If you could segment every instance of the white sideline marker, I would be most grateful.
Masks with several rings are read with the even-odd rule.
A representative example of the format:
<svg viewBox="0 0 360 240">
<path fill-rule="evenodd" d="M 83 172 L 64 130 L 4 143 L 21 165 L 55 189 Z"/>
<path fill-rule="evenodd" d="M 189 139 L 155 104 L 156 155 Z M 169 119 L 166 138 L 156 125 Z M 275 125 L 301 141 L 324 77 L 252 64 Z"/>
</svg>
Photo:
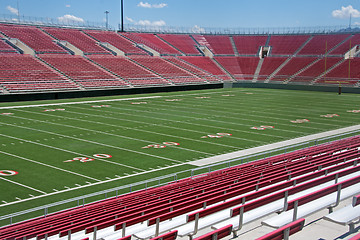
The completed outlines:
<svg viewBox="0 0 360 240">
<path fill-rule="evenodd" d="M 109 180 L 112 178 L 108 177 L 104 177 Z"/>
<path fill-rule="evenodd" d="M 79 187 L 82 185 L 78 184 L 74 184 Z"/>
<path fill-rule="evenodd" d="M 59 190 L 55 189 L 51 189 L 56 192 Z"/>
<path fill-rule="evenodd" d="M 36 197 L 34 195 L 30 194 L 28 195 L 31 197 Z"/>
<path fill-rule="evenodd" d="M 5 201 L 1 201 L 6 204 L 8 202 Z"/>
<path fill-rule="evenodd" d="M 17 200 L 21 200 L 21 198 L 17 197 L 16 198 Z"/>
</svg>

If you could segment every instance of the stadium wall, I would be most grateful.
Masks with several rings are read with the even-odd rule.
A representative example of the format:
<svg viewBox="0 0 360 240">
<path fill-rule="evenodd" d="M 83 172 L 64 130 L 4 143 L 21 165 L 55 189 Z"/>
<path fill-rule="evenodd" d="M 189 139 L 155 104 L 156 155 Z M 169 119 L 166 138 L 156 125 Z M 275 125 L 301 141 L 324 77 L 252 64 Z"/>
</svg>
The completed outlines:
<svg viewBox="0 0 360 240">
<path fill-rule="evenodd" d="M 284 84 L 259 83 L 243 82 L 237 82 L 233 83 L 229 82 L 228 83 L 224 83 L 224 88 L 264 88 L 277 89 L 298 90 L 311 91 L 330 92 L 334 92 L 338 93 L 339 89 L 338 85 L 332 86 L 322 86 L 306 85 Z M 342 87 L 341 88 L 341 92 L 344 93 L 360 93 L 360 88 Z"/>
<path fill-rule="evenodd" d="M 65 99 L 74 98 L 95 97 L 120 95 L 139 94 L 150 93 L 169 92 L 195 90 L 209 89 L 224 88 L 222 83 L 217 84 L 212 84 L 190 85 L 172 86 L 140 88 L 114 89 L 89 90 L 87 91 L 74 91 L 54 92 L 32 93 L 16 94 L 12 94 L 0 95 L 0 102 L 30 101 L 41 100 Z"/>
</svg>

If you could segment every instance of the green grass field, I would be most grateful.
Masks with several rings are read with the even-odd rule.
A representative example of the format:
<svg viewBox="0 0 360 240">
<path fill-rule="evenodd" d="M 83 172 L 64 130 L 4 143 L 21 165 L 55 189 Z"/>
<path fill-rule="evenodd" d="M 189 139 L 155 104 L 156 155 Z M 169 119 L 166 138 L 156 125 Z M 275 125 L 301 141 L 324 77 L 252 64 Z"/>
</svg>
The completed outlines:
<svg viewBox="0 0 360 240">
<path fill-rule="evenodd" d="M 261 89 L 219 89 L 210 90 L 96 98 L 12 103 L 0 103 L 0 216 L 46 204 L 128 184 L 193 168 L 192 161 L 217 155 L 339 128 L 359 124 L 360 113 L 348 111 L 360 109 L 360 95 L 319 92 Z M 22 105 L 28 107 L 3 109 L 5 107 Z M 273 126 L 260 130 L 254 129 L 262 126 Z M 59 105 L 28 106 L 59 103 Z M 290 122 L 298 120 L 302 124 Z M 90 103 L 80 101 L 96 101 Z M 60 104 L 76 102 L 76 104 Z"/>
</svg>

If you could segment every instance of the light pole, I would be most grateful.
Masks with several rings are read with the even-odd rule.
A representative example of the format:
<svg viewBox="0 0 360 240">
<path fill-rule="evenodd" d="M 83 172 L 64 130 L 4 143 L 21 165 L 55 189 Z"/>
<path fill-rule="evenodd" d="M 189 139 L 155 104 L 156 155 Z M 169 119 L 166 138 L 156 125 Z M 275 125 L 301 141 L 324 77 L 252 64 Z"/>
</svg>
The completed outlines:
<svg viewBox="0 0 360 240">
<path fill-rule="evenodd" d="M 108 17 L 109 11 L 105 11 L 106 17 L 106 29 L 108 29 Z"/>
<path fill-rule="evenodd" d="M 120 31 L 123 32 L 124 32 L 123 17 L 123 0 L 121 0 L 121 7 L 120 5 L 121 9 L 120 8 L 121 12 L 121 27 Z"/>
</svg>

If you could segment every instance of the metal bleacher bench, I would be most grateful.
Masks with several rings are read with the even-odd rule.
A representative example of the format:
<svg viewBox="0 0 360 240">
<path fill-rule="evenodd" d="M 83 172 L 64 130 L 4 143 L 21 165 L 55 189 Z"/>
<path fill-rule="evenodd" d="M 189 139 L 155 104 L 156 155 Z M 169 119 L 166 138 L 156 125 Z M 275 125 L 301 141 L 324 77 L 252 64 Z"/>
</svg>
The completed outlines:
<svg viewBox="0 0 360 240">
<path fill-rule="evenodd" d="M 281 239 L 288 240 L 290 235 L 291 235 L 299 231 L 301 231 L 304 226 L 305 222 L 305 218 L 301 218 L 284 226 L 273 231 L 261 237 L 256 239 L 257 240 L 266 240 Z"/>
<path fill-rule="evenodd" d="M 348 225 L 349 227 L 349 232 L 353 232 L 356 221 L 360 219 L 360 194 L 353 197 L 353 199 L 352 204 L 335 211 L 325 216 L 323 219 L 326 220 L 343 225 Z"/>
</svg>

